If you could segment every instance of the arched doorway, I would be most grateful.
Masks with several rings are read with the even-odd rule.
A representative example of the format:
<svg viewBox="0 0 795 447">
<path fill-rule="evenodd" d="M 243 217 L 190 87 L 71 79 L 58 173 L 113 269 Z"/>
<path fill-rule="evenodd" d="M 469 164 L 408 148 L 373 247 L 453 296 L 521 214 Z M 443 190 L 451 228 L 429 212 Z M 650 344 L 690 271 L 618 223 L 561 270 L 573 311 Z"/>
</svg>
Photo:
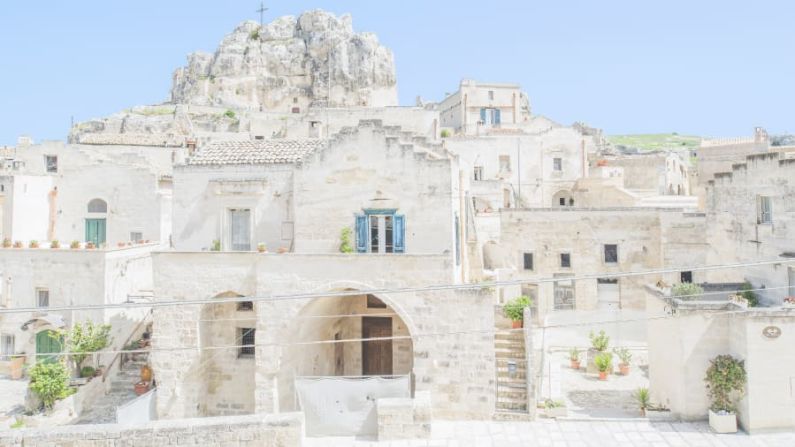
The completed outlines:
<svg viewBox="0 0 795 447">
<path fill-rule="evenodd" d="M 57 360 L 57 355 L 46 355 L 49 354 L 56 354 L 62 352 L 62 339 L 58 334 L 58 333 L 52 330 L 44 330 L 37 333 L 35 338 L 36 342 L 36 361 L 53 361 Z"/>
<path fill-rule="evenodd" d="M 85 220 L 85 242 L 92 242 L 98 247 L 106 242 L 107 226 L 106 215 L 107 217 L 107 202 L 98 198 L 90 200 L 87 206 L 87 216 Z"/>
<path fill-rule="evenodd" d="M 553 197 L 552 202 L 552 207 L 556 207 L 574 206 L 574 200 L 570 191 L 565 190 L 561 190 L 556 193 Z"/>
<path fill-rule="evenodd" d="M 199 392 L 199 416 L 212 416 L 251 414 L 255 412 L 255 391 L 256 349 L 255 350 L 257 320 L 254 303 L 250 301 L 205 304 L 202 308 L 199 325 L 201 350 L 200 363 L 197 369 L 201 375 L 201 388 Z M 241 298 L 244 296 L 234 292 L 223 292 L 214 298 Z"/>
</svg>

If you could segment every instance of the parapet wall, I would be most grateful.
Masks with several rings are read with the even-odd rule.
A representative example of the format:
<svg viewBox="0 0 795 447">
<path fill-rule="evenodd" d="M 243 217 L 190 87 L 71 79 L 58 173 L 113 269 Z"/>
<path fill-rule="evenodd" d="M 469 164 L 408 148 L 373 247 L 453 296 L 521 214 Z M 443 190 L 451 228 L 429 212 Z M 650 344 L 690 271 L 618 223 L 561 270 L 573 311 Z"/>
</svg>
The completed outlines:
<svg viewBox="0 0 795 447">
<path fill-rule="evenodd" d="M 290 447 L 302 445 L 304 419 L 302 413 L 286 413 L 278 415 L 259 415 L 156 421 L 133 428 L 113 424 L 99 425 L 81 425 L 42 429 L 26 429 L 0 433 L 0 445 L 12 447 L 48 447 L 52 446 L 95 447 L 194 446 L 225 446 Z"/>
</svg>

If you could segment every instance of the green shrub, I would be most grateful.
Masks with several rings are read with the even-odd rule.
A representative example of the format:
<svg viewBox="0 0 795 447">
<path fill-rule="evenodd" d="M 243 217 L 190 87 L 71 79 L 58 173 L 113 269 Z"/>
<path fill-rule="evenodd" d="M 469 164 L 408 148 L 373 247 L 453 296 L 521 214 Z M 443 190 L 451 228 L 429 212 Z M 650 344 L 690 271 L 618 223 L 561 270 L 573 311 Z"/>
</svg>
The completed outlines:
<svg viewBox="0 0 795 447">
<path fill-rule="evenodd" d="M 39 361 L 28 370 L 29 378 L 30 376 L 29 389 L 39 397 L 46 408 L 52 408 L 53 404 L 58 400 L 66 397 L 70 394 L 68 385 L 70 377 L 67 369 L 61 361 L 53 362 Z"/>
<path fill-rule="evenodd" d="M 612 370 L 612 354 L 606 352 L 602 352 L 596 356 L 594 360 L 595 364 L 597 368 L 600 372 L 608 372 Z"/>
<path fill-rule="evenodd" d="M 523 295 L 513 299 L 505 305 L 503 309 L 505 316 L 513 321 L 522 321 L 524 314 L 524 309 L 532 304 L 532 300 L 527 296 Z"/>
<path fill-rule="evenodd" d="M 441 138 L 449 138 L 451 135 L 450 131 L 448 129 L 444 129 L 442 130 L 441 131 Z"/>
<path fill-rule="evenodd" d="M 81 368 L 80 373 L 80 377 L 83 378 L 89 378 L 94 376 L 96 371 L 93 367 L 89 366 L 85 366 Z"/>
<path fill-rule="evenodd" d="M 226 110 L 223 115 L 226 117 L 231 119 L 235 119 L 236 115 L 236 113 L 232 110 Z"/>
<path fill-rule="evenodd" d="M 704 292 L 703 288 L 697 284 L 691 283 L 680 283 L 673 286 L 671 292 L 673 296 L 685 299 L 694 299 L 703 294 Z"/>
<path fill-rule="evenodd" d="M 565 402 L 561 400 L 545 399 L 544 404 L 545 409 L 551 409 L 565 407 Z"/>
<path fill-rule="evenodd" d="M 637 389 L 633 395 L 637 402 L 641 411 L 645 411 L 645 410 L 650 408 L 651 404 L 650 398 L 650 394 L 648 388 L 642 387 Z"/>
<path fill-rule="evenodd" d="M 606 335 L 604 330 L 600 330 L 599 334 L 597 336 L 592 330 L 589 335 L 589 336 L 592 347 L 599 352 L 603 352 L 607 350 L 609 343 L 610 338 Z"/>
<path fill-rule="evenodd" d="M 735 412 L 736 408 L 732 400 L 731 392 L 735 392 L 742 393 L 746 382 L 746 373 L 743 360 L 736 359 L 730 355 L 720 355 L 710 360 L 710 366 L 706 372 L 705 380 L 709 397 L 711 402 L 710 409 L 714 412 L 726 411 L 727 412 Z"/>
<path fill-rule="evenodd" d="M 220 251 L 221 249 L 221 245 L 220 240 L 213 240 L 212 243 L 210 250 L 211 251 Z"/>
<path fill-rule="evenodd" d="M 258 29 L 250 32 L 249 37 L 250 40 L 259 40 L 260 38 L 260 33 Z"/>
<path fill-rule="evenodd" d="M 12 429 L 19 429 L 24 427 L 25 425 L 24 420 L 22 419 L 18 419 L 9 427 Z"/>
<path fill-rule="evenodd" d="M 352 241 L 353 232 L 350 227 L 346 227 L 341 230 L 340 237 L 340 242 L 339 251 L 342 253 L 353 253 L 354 249 Z"/>
<path fill-rule="evenodd" d="M 741 296 L 748 301 L 748 307 L 757 307 L 759 304 L 759 300 L 757 294 L 753 290 L 753 286 L 747 281 L 742 284 L 741 289 Z"/>
</svg>

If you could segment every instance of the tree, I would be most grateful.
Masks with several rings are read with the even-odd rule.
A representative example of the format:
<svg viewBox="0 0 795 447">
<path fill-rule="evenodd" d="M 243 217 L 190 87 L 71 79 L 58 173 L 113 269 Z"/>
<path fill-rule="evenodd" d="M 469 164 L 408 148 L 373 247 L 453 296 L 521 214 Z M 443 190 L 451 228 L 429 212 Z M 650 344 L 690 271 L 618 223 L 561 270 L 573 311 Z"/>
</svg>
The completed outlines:
<svg viewBox="0 0 795 447">
<path fill-rule="evenodd" d="M 99 351 L 107 347 L 110 343 L 110 334 L 111 326 L 107 324 L 96 325 L 89 320 L 82 324 L 76 323 L 70 329 L 60 332 L 58 336 L 64 336 L 67 352 L 75 353 L 71 356 L 79 370 L 84 362 L 91 353 Z"/>
</svg>

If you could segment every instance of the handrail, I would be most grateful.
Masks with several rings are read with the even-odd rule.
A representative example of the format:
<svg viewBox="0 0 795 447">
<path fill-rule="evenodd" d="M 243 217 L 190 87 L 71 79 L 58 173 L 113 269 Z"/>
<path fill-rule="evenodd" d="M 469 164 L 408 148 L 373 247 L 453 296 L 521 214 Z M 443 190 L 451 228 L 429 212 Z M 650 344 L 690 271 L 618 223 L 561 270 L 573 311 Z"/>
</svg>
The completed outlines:
<svg viewBox="0 0 795 447">
<path fill-rule="evenodd" d="M 116 354 L 108 365 L 103 372 L 102 377 L 102 381 L 105 382 L 108 375 L 110 371 L 115 363 L 124 353 L 123 348 L 129 344 L 133 337 L 146 322 L 153 313 L 153 309 L 150 309 L 147 313 L 130 333 L 128 337 L 122 345 L 122 349 L 118 352 Z"/>
</svg>

